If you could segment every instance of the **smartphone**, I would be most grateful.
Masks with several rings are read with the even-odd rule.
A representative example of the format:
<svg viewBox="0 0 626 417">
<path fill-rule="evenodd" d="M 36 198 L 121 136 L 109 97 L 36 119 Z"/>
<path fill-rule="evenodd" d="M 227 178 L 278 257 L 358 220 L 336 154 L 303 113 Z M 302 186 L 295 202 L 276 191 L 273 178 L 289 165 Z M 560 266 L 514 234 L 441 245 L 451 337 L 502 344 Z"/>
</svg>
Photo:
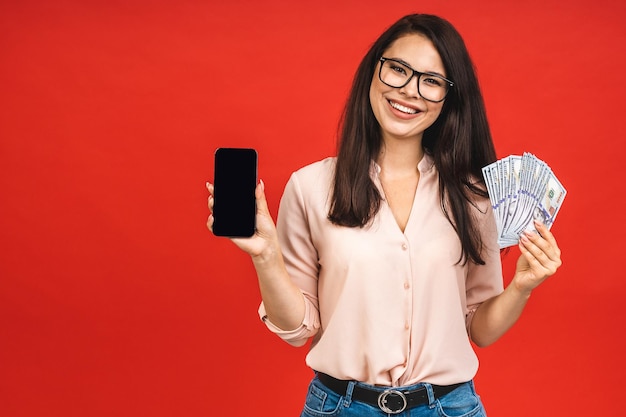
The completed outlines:
<svg viewBox="0 0 626 417">
<path fill-rule="evenodd" d="M 218 236 L 235 237 L 251 237 L 255 232 L 255 220 L 256 212 L 255 189 L 257 182 L 258 156 L 256 149 L 246 148 L 219 148 L 215 151 L 214 180 L 213 233 Z"/>
</svg>

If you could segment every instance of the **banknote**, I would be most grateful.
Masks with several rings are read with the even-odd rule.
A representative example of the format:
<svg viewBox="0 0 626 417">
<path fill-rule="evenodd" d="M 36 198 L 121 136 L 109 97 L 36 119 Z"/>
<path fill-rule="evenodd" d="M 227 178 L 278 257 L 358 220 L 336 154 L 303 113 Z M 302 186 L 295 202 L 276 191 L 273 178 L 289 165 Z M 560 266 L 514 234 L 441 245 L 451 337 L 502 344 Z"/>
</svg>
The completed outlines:
<svg viewBox="0 0 626 417">
<path fill-rule="evenodd" d="M 533 221 L 538 220 L 551 228 L 560 209 L 567 192 L 565 188 L 548 165 L 531 153 L 526 152 L 521 155 L 510 155 L 484 167 L 482 172 L 494 213 L 498 234 L 498 241 L 500 248 L 504 248 L 515 245 L 519 242 L 521 234 L 526 230 L 536 231 Z"/>
</svg>

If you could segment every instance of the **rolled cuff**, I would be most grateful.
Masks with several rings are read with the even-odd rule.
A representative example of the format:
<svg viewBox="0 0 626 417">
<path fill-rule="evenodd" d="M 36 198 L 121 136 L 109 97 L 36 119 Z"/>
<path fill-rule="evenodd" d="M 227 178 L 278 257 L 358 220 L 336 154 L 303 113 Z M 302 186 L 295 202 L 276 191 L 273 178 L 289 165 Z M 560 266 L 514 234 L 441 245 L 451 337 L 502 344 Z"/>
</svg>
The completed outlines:
<svg viewBox="0 0 626 417">
<path fill-rule="evenodd" d="M 263 302 L 261 302 L 258 311 L 259 317 L 265 324 L 270 331 L 278 336 L 283 340 L 293 346 L 298 347 L 303 346 L 309 338 L 316 334 L 320 325 L 316 325 L 316 320 L 312 319 L 311 307 L 309 303 L 305 303 L 305 313 L 303 321 L 296 329 L 286 331 L 280 328 L 271 322 L 267 316 Z"/>
</svg>

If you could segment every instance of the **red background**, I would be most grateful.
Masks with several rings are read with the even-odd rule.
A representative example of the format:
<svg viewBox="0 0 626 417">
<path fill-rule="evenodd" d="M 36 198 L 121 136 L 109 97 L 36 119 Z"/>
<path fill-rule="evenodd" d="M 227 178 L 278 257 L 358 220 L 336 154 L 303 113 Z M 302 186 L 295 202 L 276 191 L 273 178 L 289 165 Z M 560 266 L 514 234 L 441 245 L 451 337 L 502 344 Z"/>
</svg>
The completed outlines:
<svg viewBox="0 0 626 417">
<path fill-rule="evenodd" d="M 334 153 L 336 124 L 355 68 L 375 36 L 400 16 L 412 12 L 437 13 L 449 19 L 463 34 L 477 67 L 499 156 L 530 151 L 550 164 L 569 192 L 553 229 L 563 250 L 564 267 L 534 294 L 520 323 L 497 344 L 478 351 L 482 364 L 476 381 L 490 416 L 616 415 L 623 388 L 625 280 L 621 261 L 625 231 L 623 216 L 624 125 L 626 13 L 623 1 L 436 1 L 432 2 L 364 0 L 339 2 L 247 1 L 4 1 L 0 5 L 0 416 L 131 416 L 298 415 L 311 374 L 304 364 L 305 349 L 292 348 L 267 331 L 257 318 L 258 288 L 250 261 L 226 239 L 215 238 L 204 228 L 207 215 L 205 181 L 212 178 L 213 152 L 219 146 L 257 147 L 271 210 L 275 214 L 284 184 L 292 170 Z M 516 248 L 503 258 L 508 278 L 518 253 Z"/>
</svg>

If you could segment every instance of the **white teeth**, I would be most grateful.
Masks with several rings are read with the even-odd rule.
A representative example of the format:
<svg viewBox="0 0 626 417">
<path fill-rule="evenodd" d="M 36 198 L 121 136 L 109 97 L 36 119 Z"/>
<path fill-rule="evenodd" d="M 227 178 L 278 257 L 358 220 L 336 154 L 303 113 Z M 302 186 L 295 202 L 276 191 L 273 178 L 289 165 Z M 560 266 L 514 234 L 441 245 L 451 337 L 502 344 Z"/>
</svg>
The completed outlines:
<svg viewBox="0 0 626 417">
<path fill-rule="evenodd" d="M 402 112 L 410 114 L 416 114 L 418 111 L 415 109 L 409 108 L 401 105 L 397 103 L 393 102 L 390 101 L 391 106 L 396 109 Z"/>
</svg>

